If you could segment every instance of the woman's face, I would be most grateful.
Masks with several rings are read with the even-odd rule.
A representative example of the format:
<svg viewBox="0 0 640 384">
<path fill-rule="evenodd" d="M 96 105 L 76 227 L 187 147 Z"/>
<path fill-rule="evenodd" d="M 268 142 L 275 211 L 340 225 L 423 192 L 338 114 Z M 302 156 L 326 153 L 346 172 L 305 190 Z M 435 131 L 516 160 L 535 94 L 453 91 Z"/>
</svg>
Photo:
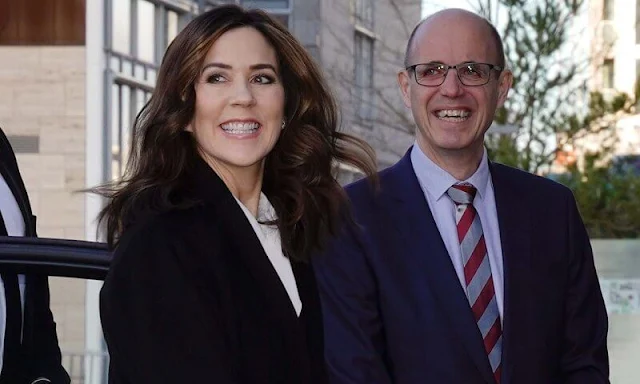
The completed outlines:
<svg viewBox="0 0 640 384">
<path fill-rule="evenodd" d="M 195 86 L 196 101 L 193 120 L 187 128 L 195 137 L 201 155 L 214 170 L 223 176 L 245 171 L 261 171 L 266 157 L 273 148 L 281 133 L 284 115 L 285 95 L 275 50 L 260 32 L 251 27 L 241 27 L 226 32 L 217 39 L 206 55 L 201 71 Z"/>
</svg>

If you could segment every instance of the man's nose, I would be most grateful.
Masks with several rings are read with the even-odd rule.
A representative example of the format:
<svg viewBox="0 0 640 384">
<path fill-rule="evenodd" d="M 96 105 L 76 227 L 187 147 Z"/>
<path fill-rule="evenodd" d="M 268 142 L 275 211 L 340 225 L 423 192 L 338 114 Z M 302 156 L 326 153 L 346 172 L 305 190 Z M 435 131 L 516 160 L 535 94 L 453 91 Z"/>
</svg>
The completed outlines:
<svg viewBox="0 0 640 384">
<path fill-rule="evenodd" d="M 464 85 L 460 81 L 458 76 L 457 69 L 453 68 L 449 68 L 446 75 L 444 82 L 440 86 L 440 92 L 443 96 L 450 97 L 455 97 L 459 96 L 462 92 Z"/>
</svg>

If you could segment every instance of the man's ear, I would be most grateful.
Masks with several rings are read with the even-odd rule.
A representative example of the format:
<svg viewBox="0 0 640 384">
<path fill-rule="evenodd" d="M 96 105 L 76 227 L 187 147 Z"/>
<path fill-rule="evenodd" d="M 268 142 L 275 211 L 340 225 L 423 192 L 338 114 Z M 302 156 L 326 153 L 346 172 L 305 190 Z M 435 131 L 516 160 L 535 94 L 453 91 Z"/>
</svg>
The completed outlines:
<svg viewBox="0 0 640 384">
<path fill-rule="evenodd" d="M 401 70 L 403 71 L 398 72 L 397 78 L 404 104 L 408 108 L 412 107 L 411 106 L 409 89 L 410 87 L 410 78 L 408 72 L 405 70 Z"/>
<path fill-rule="evenodd" d="M 508 93 L 513 83 L 513 74 L 510 70 L 506 69 L 501 73 L 499 78 L 498 89 L 498 107 L 502 107 L 508 95 Z"/>
</svg>

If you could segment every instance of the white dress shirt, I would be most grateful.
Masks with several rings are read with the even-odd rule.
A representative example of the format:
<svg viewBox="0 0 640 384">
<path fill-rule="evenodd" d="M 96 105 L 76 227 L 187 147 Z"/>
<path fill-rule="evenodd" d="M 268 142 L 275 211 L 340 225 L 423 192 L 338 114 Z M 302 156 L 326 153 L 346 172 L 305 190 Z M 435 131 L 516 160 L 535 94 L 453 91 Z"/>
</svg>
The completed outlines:
<svg viewBox="0 0 640 384">
<path fill-rule="evenodd" d="M 275 210 L 265 195 L 261 192 L 258 206 L 257 219 L 236 197 L 236 200 L 242 209 L 253 228 L 265 252 L 278 275 L 289 296 L 295 310 L 299 317 L 302 309 L 302 304 L 297 287 L 296 281 L 292 269 L 290 261 L 282 252 L 281 240 L 278 228 L 274 225 L 262 224 L 276 219 L 276 215 Z"/>
<path fill-rule="evenodd" d="M 24 236 L 25 232 L 25 224 L 17 201 L 5 180 L 0 173 L 0 210 L 9 236 Z M 0 373 L 2 368 L 4 349 L 4 343 L 6 327 L 6 304 L 4 283 L 0 276 Z M 24 312 L 24 302 L 25 280 L 24 275 L 18 275 L 18 279 L 22 308 Z"/>
<path fill-rule="evenodd" d="M 464 274 L 464 269 L 455 219 L 456 211 L 456 206 L 446 192 L 453 185 L 460 182 L 471 183 L 477 190 L 473 204 L 480 218 L 489 258 L 497 303 L 501 319 L 503 319 L 504 295 L 503 280 L 503 260 L 495 198 L 493 186 L 490 175 L 486 148 L 479 166 L 475 173 L 466 180 L 458 180 L 441 168 L 425 155 L 415 142 L 410 155 L 414 171 L 422 189 L 462 287 L 466 290 Z"/>
</svg>

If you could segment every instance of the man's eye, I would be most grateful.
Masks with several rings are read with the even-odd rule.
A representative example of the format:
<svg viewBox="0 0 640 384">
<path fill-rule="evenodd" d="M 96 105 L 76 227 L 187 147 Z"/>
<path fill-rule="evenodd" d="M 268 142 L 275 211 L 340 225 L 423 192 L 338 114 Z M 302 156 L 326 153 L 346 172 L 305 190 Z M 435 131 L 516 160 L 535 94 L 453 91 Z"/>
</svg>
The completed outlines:
<svg viewBox="0 0 640 384">
<path fill-rule="evenodd" d="M 423 76 L 436 76 L 442 73 L 442 68 L 439 66 L 435 67 L 427 67 L 423 69 L 420 73 Z"/>
<path fill-rule="evenodd" d="M 474 66 L 466 66 L 464 69 L 464 74 L 470 76 L 482 76 L 483 72 Z"/>
</svg>

